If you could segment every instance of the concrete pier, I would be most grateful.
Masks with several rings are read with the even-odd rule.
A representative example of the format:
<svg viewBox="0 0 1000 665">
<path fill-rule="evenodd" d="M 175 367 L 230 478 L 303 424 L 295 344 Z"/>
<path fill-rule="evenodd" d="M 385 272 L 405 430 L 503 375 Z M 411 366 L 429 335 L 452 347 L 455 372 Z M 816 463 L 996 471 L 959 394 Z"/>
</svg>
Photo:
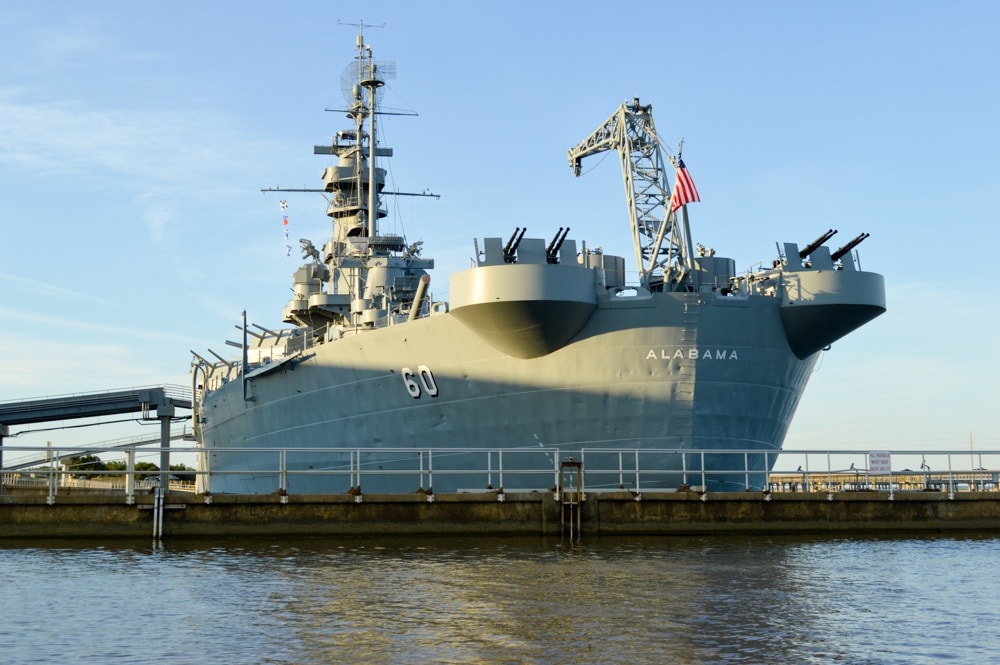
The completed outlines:
<svg viewBox="0 0 1000 665">
<path fill-rule="evenodd" d="M 638 497 L 628 492 L 589 493 L 579 505 L 579 534 L 588 535 L 825 534 L 929 533 L 942 532 L 1000 532 L 1000 492 L 895 492 L 871 492 L 765 494 L 758 492 L 700 494 L 696 492 L 644 493 Z M 191 536 L 269 536 L 417 534 L 432 535 L 468 535 L 557 534 L 569 528 L 571 506 L 564 505 L 554 492 L 427 495 L 199 495 L 171 491 L 166 497 L 162 531 L 165 538 Z M 129 506 L 120 494 L 61 493 L 53 504 L 42 493 L 0 495 L 0 538 L 37 537 L 151 537 L 153 496 L 141 495 Z"/>
</svg>

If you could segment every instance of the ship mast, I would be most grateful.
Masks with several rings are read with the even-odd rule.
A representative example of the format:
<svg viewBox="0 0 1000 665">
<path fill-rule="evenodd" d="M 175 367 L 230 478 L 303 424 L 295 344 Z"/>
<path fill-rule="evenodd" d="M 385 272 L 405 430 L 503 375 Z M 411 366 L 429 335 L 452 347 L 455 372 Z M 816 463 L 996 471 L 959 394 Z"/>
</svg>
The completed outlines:
<svg viewBox="0 0 1000 665">
<path fill-rule="evenodd" d="M 402 235 L 381 235 L 378 220 L 387 215 L 383 198 L 386 194 L 412 196 L 438 196 L 430 193 L 388 192 L 384 190 L 386 169 L 377 165 L 377 159 L 392 157 L 392 148 L 379 147 L 378 132 L 382 110 L 382 89 L 395 72 L 394 63 L 374 60 L 371 46 L 365 43 L 362 24 L 358 24 L 355 56 L 341 76 L 342 89 L 348 103 L 346 108 L 330 108 L 326 110 L 346 113 L 354 127 L 336 132 L 330 145 L 314 147 L 314 154 L 335 156 L 336 161 L 323 170 L 323 188 L 287 190 L 274 187 L 264 191 L 321 192 L 329 203 L 326 214 L 332 219 L 332 234 L 320 251 L 303 238 L 303 259 L 311 259 L 297 270 L 293 278 L 293 295 L 283 312 L 283 321 L 309 327 L 325 338 L 334 339 L 346 333 L 374 329 L 401 321 L 415 310 L 418 318 L 425 294 L 417 298 L 419 286 L 428 269 L 433 268 L 433 260 L 419 258 L 419 243 L 408 247 Z M 389 111 L 390 115 L 416 115 L 412 113 Z"/>
<path fill-rule="evenodd" d="M 360 69 L 360 85 L 368 90 L 369 136 L 368 175 L 367 236 L 373 239 L 377 234 L 377 220 L 378 216 L 376 182 L 376 91 L 385 84 L 377 75 L 377 66 L 373 59 L 371 47 L 363 44 L 363 35 L 359 34 L 357 40 L 359 52 L 358 56 Z"/>
</svg>

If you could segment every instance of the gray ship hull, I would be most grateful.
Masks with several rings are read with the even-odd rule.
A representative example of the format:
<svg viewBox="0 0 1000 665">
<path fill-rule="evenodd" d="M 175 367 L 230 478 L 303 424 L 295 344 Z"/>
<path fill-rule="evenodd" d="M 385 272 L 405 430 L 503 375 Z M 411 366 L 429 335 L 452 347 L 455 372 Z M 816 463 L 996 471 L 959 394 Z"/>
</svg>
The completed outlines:
<svg viewBox="0 0 1000 665">
<path fill-rule="evenodd" d="M 194 430 L 201 447 L 202 489 L 214 493 L 331 493 L 547 489 L 561 484 L 561 461 L 572 456 L 583 468 L 587 488 L 669 489 L 692 484 L 714 489 L 762 488 L 779 451 L 819 351 L 886 310 L 882 275 L 861 271 L 852 250 L 869 235 L 865 232 L 834 251 L 824 244 L 838 232 L 832 228 L 806 247 L 785 243 L 769 266 L 736 275 L 735 261 L 693 241 L 686 210 L 700 198 L 680 154 L 665 158 L 648 103 L 626 102 L 566 156 L 578 176 L 583 158 L 614 150 L 621 160 L 637 282 L 627 285 L 625 259 L 569 238 L 570 228 L 560 226 L 553 236 L 529 238 L 519 225 L 510 236 L 477 238 L 471 268 L 448 276 L 449 303 L 435 302 L 428 291 L 434 260 L 422 255 L 422 244 L 380 230 L 391 196 L 436 196 L 387 190 L 387 169 L 379 164 L 394 152 L 378 140 L 381 93 L 394 68 L 382 65 L 359 33 L 343 110 L 351 124 L 313 152 L 331 158 L 322 174 L 322 187 L 311 191 L 325 196 L 332 234 L 321 246 L 300 238 L 303 263 L 292 276 L 292 295 L 281 315 L 291 329 L 244 328 L 240 360 L 193 355 Z"/>
<path fill-rule="evenodd" d="M 198 417 L 209 477 L 207 491 L 266 493 L 279 489 L 277 449 L 314 448 L 323 450 L 288 455 L 286 468 L 308 472 L 287 477 L 287 491 L 294 493 L 345 492 L 357 479 L 321 472 L 349 468 L 353 448 L 392 448 L 373 468 L 416 467 L 416 451 L 408 456 L 398 449 L 558 448 L 564 457 L 582 449 L 739 449 L 777 451 L 782 444 L 817 354 L 799 360 L 786 342 L 778 299 L 760 296 L 736 298 L 713 293 L 671 293 L 604 297 L 583 329 L 567 345 L 540 357 L 520 359 L 494 349 L 448 312 L 327 342 L 257 375 L 249 372 L 245 390 L 239 378 L 206 394 Z M 437 453 L 433 460 L 435 492 L 487 488 L 483 474 L 447 473 L 469 467 L 471 460 Z M 412 492 L 418 488 L 414 477 L 372 474 L 360 481 L 365 492 Z M 505 478 L 506 489 L 551 487 L 552 476 Z M 700 465 L 671 454 L 651 463 L 663 472 Z M 642 485 L 675 489 L 687 478 L 662 472 Z M 714 477 L 713 486 L 744 486 L 745 477 Z M 709 470 L 734 464 L 721 459 L 704 461 Z M 419 367 L 428 373 L 406 380 L 405 369 Z M 750 460 L 750 469 L 764 470 L 764 456 Z M 530 463 L 541 471 L 553 468 L 542 458 Z"/>
</svg>

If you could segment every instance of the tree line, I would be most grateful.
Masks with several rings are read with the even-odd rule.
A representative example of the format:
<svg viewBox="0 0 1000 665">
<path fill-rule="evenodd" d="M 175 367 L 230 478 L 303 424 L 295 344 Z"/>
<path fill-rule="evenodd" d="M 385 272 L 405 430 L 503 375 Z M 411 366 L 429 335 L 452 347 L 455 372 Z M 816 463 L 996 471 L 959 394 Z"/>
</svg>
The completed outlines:
<svg viewBox="0 0 1000 665">
<path fill-rule="evenodd" d="M 95 471 L 127 471 L 127 465 L 126 461 L 114 460 L 105 462 L 96 455 L 92 454 L 64 458 L 63 462 L 73 477 L 84 477 Z M 177 480 L 195 482 L 195 470 L 183 464 L 171 464 L 168 469 L 172 478 Z M 150 462 L 141 461 L 134 464 L 134 469 L 138 478 L 145 478 L 160 475 L 160 467 Z"/>
</svg>

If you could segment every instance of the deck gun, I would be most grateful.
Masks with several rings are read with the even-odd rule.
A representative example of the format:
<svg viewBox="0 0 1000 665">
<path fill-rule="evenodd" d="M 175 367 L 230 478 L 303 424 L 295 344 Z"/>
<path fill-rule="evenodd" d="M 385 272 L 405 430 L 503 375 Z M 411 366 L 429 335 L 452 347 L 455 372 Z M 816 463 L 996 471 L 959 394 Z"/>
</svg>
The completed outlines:
<svg viewBox="0 0 1000 665">
<path fill-rule="evenodd" d="M 867 233 L 861 233 L 842 247 L 834 252 L 831 256 L 832 261 L 836 261 L 840 259 L 863 241 L 871 235 Z"/>
<path fill-rule="evenodd" d="M 566 227 L 565 230 L 560 226 L 551 243 L 550 243 L 546 249 L 546 257 L 547 263 L 552 264 L 558 263 L 558 253 L 570 230 L 570 227 Z"/>
<path fill-rule="evenodd" d="M 515 230 L 502 251 L 503 258 L 506 263 L 514 263 L 515 261 L 516 251 L 526 231 L 526 227 L 524 228 L 516 227 Z"/>
<path fill-rule="evenodd" d="M 835 235 L 838 231 L 834 229 L 830 229 L 813 242 L 808 245 L 799 252 L 800 259 L 804 259 Z"/>
</svg>

